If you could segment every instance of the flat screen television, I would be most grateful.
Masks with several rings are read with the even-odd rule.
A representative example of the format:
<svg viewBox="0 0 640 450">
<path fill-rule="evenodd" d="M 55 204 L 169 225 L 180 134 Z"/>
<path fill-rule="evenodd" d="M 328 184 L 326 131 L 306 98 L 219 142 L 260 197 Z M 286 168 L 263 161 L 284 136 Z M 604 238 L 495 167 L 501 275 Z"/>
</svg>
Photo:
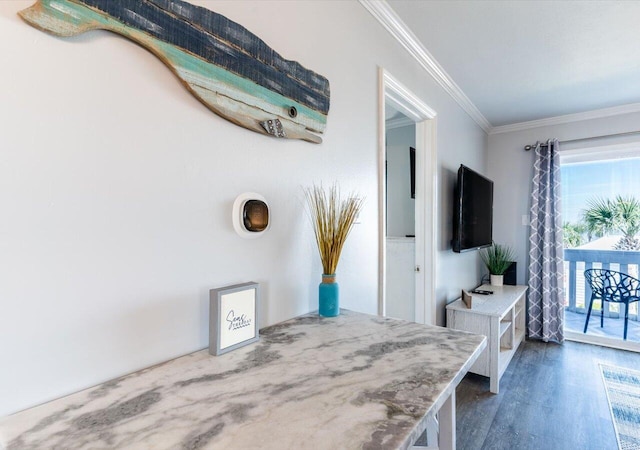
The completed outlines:
<svg viewBox="0 0 640 450">
<path fill-rule="evenodd" d="M 465 166 L 461 165 L 458 171 L 457 184 L 455 192 L 453 226 L 453 238 L 452 243 L 453 251 L 458 253 L 490 246 L 492 242 L 493 191 L 493 182 L 485 177 Z"/>
</svg>

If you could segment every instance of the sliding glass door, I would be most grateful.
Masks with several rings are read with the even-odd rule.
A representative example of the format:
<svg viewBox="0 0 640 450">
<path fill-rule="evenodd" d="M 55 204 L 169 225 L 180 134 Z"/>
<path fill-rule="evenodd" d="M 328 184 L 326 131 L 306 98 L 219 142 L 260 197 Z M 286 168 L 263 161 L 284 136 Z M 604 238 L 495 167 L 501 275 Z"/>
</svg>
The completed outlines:
<svg viewBox="0 0 640 450">
<path fill-rule="evenodd" d="M 607 274 L 604 270 L 625 274 L 635 279 L 639 279 L 640 251 L 640 156 L 640 145 L 611 146 L 606 148 L 563 152 L 561 158 L 563 233 L 565 248 L 565 335 L 569 339 L 640 351 L 640 325 L 637 301 L 630 303 L 627 312 L 625 304 L 597 299 L 591 302 L 593 290 L 585 275 L 585 270 L 598 269 L 592 273 L 609 284 L 611 279 L 619 279 L 625 276 L 613 274 L 616 278 L 605 279 Z M 627 330 L 626 340 L 624 336 L 625 321 Z M 591 315 L 587 318 L 591 305 Z"/>
</svg>

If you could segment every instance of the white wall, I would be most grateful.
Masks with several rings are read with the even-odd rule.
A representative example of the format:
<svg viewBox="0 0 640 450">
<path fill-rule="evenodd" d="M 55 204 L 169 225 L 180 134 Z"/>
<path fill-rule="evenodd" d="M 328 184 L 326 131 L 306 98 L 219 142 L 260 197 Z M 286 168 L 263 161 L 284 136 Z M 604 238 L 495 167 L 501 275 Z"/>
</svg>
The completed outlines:
<svg viewBox="0 0 640 450">
<path fill-rule="evenodd" d="M 136 44 L 106 32 L 92 32 L 76 38 L 54 38 L 23 23 L 15 12 L 32 4 L 33 0 L 0 2 L 0 211 L 0 362 L 0 416 L 206 346 L 208 342 L 208 289 L 250 280 L 262 283 L 262 327 L 315 309 L 321 268 L 302 201 L 301 188 L 315 182 L 339 181 L 344 190 L 356 189 L 367 198 L 361 221 L 347 242 L 338 270 L 342 307 L 375 314 L 377 306 L 377 156 L 378 66 L 383 66 L 438 113 L 439 197 L 438 305 L 441 324 L 445 303 L 477 282 L 477 255 L 453 255 L 449 247 L 453 174 L 461 162 L 482 171 L 486 157 L 486 135 L 357 2 L 197 1 L 246 26 L 279 52 L 327 77 L 331 83 L 331 108 L 323 145 L 277 140 L 245 130 L 214 115 L 189 94 L 160 61 Z M 246 190 L 262 193 L 272 207 L 272 228 L 263 238 L 245 241 L 234 233 L 230 219 L 232 200 Z"/>
<path fill-rule="evenodd" d="M 412 125 L 387 130 L 386 135 L 387 188 L 387 236 L 402 237 L 409 235 L 415 235 L 415 199 L 411 199 L 410 156 L 409 147 L 415 147 L 416 126 Z"/>
<path fill-rule="evenodd" d="M 517 251 L 518 275 L 518 284 L 528 284 L 528 250 L 529 227 L 522 224 L 522 215 L 529 216 L 531 183 L 533 175 L 534 151 L 525 152 L 522 148 L 528 144 L 534 144 L 537 140 L 544 141 L 550 138 L 557 138 L 561 141 L 599 136 L 639 130 L 640 113 L 634 113 L 597 119 L 593 119 L 514 132 L 489 135 L 488 175 L 494 182 L 494 226 L 493 233 L 494 241 L 512 246 Z M 598 145 L 622 143 L 637 139 L 636 137 L 602 139 L 563 144 L 560 145 L 561 151 Z"/>
<path fill-rule="evenodd" d="M 445 325 L 445 305 L 461 296 L 461 289 L 471 289 L 477 287 L 480 283 L 484 267 L 481 262 L 477 250 L 461 253 L 453 253 L 451 249 L 451 242 L 453 235 L 453 194 L 457 179 L 457 172 L 461 163 L 486 176 L 487 170 L 486 135 L 480 128 L 473 133 L 457 133 L 448 126 L 438 119 L 438 194 L 439 198 L 437 224 L 438 236 L 437 240 L 436 289 L 437 304 L 436 311 L 438 325 Z"/>
</svg>

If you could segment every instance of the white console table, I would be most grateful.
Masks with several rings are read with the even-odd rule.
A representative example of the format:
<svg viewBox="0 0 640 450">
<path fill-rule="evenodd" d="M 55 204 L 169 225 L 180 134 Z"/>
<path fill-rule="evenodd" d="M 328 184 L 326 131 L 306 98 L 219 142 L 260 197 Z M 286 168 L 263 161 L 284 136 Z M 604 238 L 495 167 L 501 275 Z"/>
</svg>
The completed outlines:
<svg viewBox="0 0 640 450">
<path fill-rule="evenodd" d="M 483 285 L 479 289 L 494 291 L 492 295 L 473 294 L 471 310 L 459 299 L 447 305 L 447 327 L 454 329 L 485 335 L 488 339 L 486 348 L 469 371 L 481 375 L 490 377 L 490 391 L 497 394 L 499 390 L 499 381 L 525 335 L 525 307 L 527 286 L 499 286 Z"/>
</svg>

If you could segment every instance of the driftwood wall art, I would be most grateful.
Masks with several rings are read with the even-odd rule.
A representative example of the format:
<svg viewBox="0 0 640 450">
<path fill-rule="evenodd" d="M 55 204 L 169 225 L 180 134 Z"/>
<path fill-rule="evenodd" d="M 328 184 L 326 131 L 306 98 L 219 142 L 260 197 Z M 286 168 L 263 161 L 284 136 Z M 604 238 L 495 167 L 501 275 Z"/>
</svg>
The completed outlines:
<svg viewBox="0 0 640 450">
<path fill-rule="evenodd" d="M 163 61 L 177 76 L 189 91 L 213 112 L 247 129 L 281 138 L 301 139 L 316 143 L 323 142 L 315 133 L 324 132 L 330 101 L 329 83 L 326 78 L 301 66 L 298 62 L 286 60 L 263 41 L 240 25 L 215 12 L 178 0 L 39 0 L 32 6 L 18 13 L 29 24 L 43 31 L 58 36 L 74 36 L 90 30 L 103 29 L 117 33 L 143 46 Z"/>
</svg>

